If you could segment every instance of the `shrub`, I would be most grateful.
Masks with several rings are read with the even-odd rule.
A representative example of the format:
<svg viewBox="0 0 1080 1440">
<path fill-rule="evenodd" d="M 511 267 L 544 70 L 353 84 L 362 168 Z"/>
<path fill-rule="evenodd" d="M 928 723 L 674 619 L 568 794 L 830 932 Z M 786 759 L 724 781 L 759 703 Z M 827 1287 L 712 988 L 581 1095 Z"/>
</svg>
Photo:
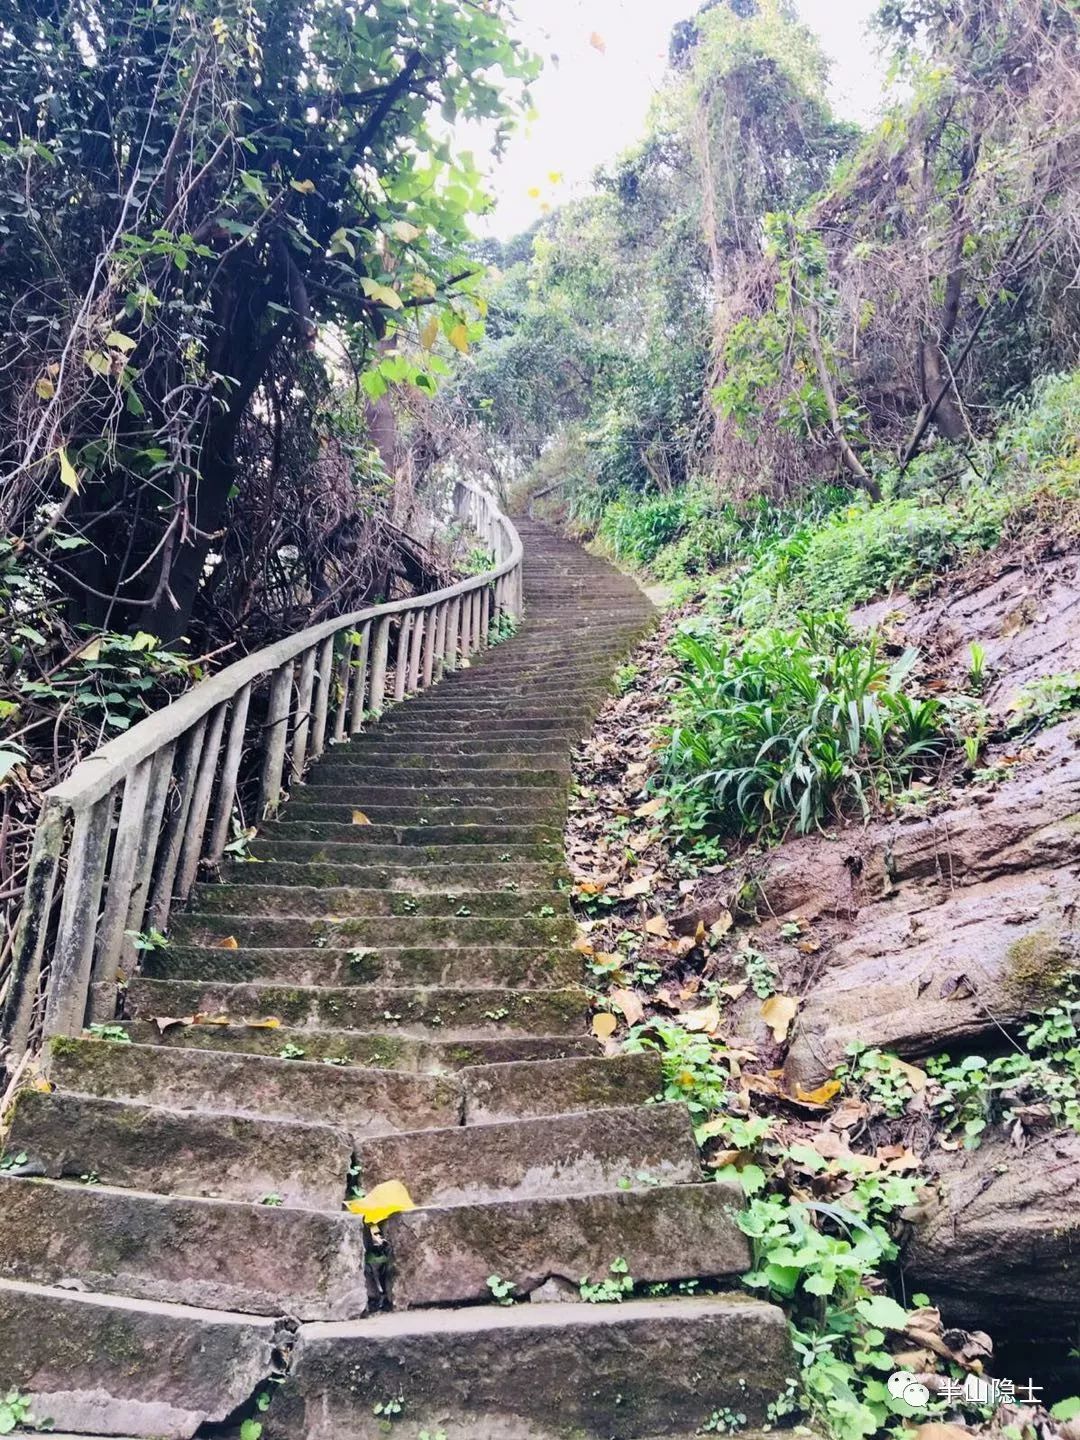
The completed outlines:
<svg viewBox="0 0 1080 1440">
<path fill-rule="evenodd" d="M 685 669 L 662 759 L 661 786 L 671 798 L 674 823 L 686 843 L 711 834 L 754 833 L 793 821 L 800 833 L 832 820 L 855 804 L 866 816 L 879 796 L 904 787 L 913 772 L 945 752 L 947 719 L 940 701 L 915 699 L 906 685 L 918 653 L 911 650 L 890 662 L 877 635 L 855 636 L 841 614 L 802 615 L 797 630 L 764 629 L 740 648 L 725 639 L 682 631 L 673 646 Z"/>
</svg>

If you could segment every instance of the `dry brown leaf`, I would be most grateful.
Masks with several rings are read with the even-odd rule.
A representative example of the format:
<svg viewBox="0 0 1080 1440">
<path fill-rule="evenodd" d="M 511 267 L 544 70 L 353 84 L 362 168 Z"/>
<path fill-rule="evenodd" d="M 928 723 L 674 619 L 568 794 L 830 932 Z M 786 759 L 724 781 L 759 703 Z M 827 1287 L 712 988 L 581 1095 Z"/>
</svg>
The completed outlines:
<svg viewBox="0 0 1080 1440">
<path fill-rule="evenodd" d="M 865 1102 L 854 1100 L 847 1100 L 829 1118 L 828 1122 L 834 1129 L 849 1130 L 865 1118 L 868 1112 L 868 1107 Z"/>
<path fill-rule="evenodd" d="M 603 1041 L 612 1036 L 617 1028 L 617 1019 L 612 1013 L 602 1012 L 594 1016 L 592 1023 L 592 1029 L 595 1036 Z"/>
<path fill-rule="evenodd" d="M 734 923 L 733 917 L 730 911 L 725 909 L 709 928 L 709 933 L 715 939 L 720 939 L 731 929 Z"/>
<path fill-rule="evenodd" d="M 749 988 L 748 982 L 738 982 L 730 984 L 717 986 L 718 990 L 734 1002 L 741 998 Z"/>
<path fill-rule="evenodd" d="M 228 936 L 214 942 L 211 948 L 218 948 L 226 950 L 234 950 L 239 949 L 238 940 L 233 936 Z"/>
<path fill-rule="evenodd" d="M 925 1071 L 894 1056 L 882 1057 L 888 1061 L 888 1067 L 891 1071 L 900 1073 L 916 1094 L 921 1093 L 926 1087 L 928 1078 Z"/>
<path fill-rule="evenodd" d="M 813 1090 L 806 1090 L 797 1083 L 795 1087 L 795 1098 L 801 1102 L 819 1105 L 825 1105 L 842 1090 L 842 1083 L 838 1080 L 830 1080 Z"/>
<path fill-rule="evenodd" d="M 670 932 L 668 926 L 666 918 L 662 915 L 655 915 L 647 919 L 645 926 L 647 933 L 655 936 L 664 937 L 668 937 Z"/>
<path fill-rule="evenodd" d="M 185 1017 L 178 1017 L 164 1016 L 154 1017 L 154 1023 L 162 1035 L 170 1029 L 179 1026 L 188 1026 L 194 1024 L 197 1019 L 193 1014 Z"/>
<path fill-rule="evenodd" d="M 640 997 L 633 990 L 621 989 L 612 989 L 609 995 L 609 999 L 623 1014 L 628 1025 L 633 1026 L 639 1023 L 644 1017 L 644 1006 Z"/>
<path fill-rule="evenodd" d="M 229 1016 L 225 1014 L 212 1015 L 201 1013 L 196 1013 L 192 1019 L 192 1023 L 196 1025 L 206 1025 L 218 1027 L 227 1027 L 232 1023 Z"/>
<path fill-rule="evenodd" d="M 785 1041 L 800 1004 L 798 998 L 788 995 L 778 994 L 765 1001 L 761 1007 L 761 1016 L 772 1031 L 775 1041 L 779 1044 Z"/>
<path fill-rule="evenodd" d="M 372 821 L 361 809 L 354 809 L 352 813 L 352 825 L 371 825 Z"/>
<path fill-rule="evenodd" d="M 594 945 L 586 936 L 579 936 L 571 943 L 571 948 L 578 953 L 585 955 L 594 955 Z"/>
<path fill-rule="evenodd" d="M 637 808 L 633 813 L 636 818 L 648 818 L 657 813 L 664 805 L 664 797 L 656 797 Z"/>
<path fill-rule="evenodd" d="M 652 880 L 648 877 L 642 877 L 631 881 L 622 888 L 622 899 L 633 899 L 649 893 L 652 888 Z"/>
<path fill-rule="evenodd" d="M 701 1032 L 710 1034 L 719 1027 L 721 1019 L 719 1008 L 714 1001 L 705 1007 L 683 1014 L 680 1018 L 682 1025 L 688 1030 L 694 1032 Z"/>
</svg>

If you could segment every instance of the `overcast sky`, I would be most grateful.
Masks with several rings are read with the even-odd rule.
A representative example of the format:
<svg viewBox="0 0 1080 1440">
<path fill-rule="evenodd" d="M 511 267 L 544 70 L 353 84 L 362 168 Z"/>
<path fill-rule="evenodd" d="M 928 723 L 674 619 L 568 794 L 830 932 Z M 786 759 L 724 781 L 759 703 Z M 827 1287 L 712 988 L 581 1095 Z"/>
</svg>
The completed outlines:
<svg viewBox="0 0 1080 1440">
<path fill-rule="evenodd" d="M 520 28 L 529 44 L 546 57 L 557 53 L 559 64 L 548 63 L 534 93 L 539 116 L 514 142 L 493 177 L 500 204 L 485 228 L 504 239 L 527 227 L 537 217 L 541 204 L 554 204 L 584 190 L 596 166 L 612 159 L 641 135 L 649 104 L 664 73 L 669 33 L 674 23 L 695 13 L 697 0 L 518 0 Z M 845 118 L 864 120 L 872 116 L 880 95 L 882 72 L 864 26 L 877 0 L 795 0 L 803 19 L 820 35 L 826 53 L 833 61 L 832 102 Z"/>
</svg>

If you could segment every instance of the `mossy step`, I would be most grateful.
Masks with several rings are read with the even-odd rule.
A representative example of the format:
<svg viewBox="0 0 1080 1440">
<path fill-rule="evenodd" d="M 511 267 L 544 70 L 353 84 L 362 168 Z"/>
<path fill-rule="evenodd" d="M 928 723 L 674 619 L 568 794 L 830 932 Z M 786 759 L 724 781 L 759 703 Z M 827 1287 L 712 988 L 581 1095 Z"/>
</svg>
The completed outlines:
<svg viewBox="0 0 1080 1440">
<path fill-rule="evenodd" d="M 48 1056 L 48 1077 L 58 1091 L 145 1103 L 173 1110 L 193 1110 L 337 1126 L 354 1137 L 460 1124 L 462 1116 L 461 1087 L 447 1077 L 412 1075 L 392 1070 L 345 1068 L 297 1060 L 179 1049 L 163 1051 L 158 1047 L 93 1039 L 62 1038 L 52 1042 Z"/>
<path fill-rule="evenodd" d="M 590 719 L 586 711 L 573 712 L 549 711 L 534 716 L 517 718 L 479 714 L 471 708 L 469 715 L 455 720 L 422 714 L 419 706 L 413 705 L 400 711 L 396 711 L 369 732 L 394 737 L 423 733 L 430 738 L 452 738 L 461 734 L 471 735 L 480 732 L 494 736 L 541 736 L 546 734 L 573 735 L 588 727 Z"/>
<path fill-rule="evenodd" d="M 240 946 L 259 949 L 282 947 L 297 948 L 353 949 L 359 947 L 425 947 L 438 943 L 448 948 L 526 945 L 533 947 L 573 941 L 577 923 L 565 912 L 550 916 L 537 913 L 518 917 L 422 914 L 337 916 L 321 918 L 306 916 L 254 916 L 192 912 L 176 916 L 170 931 L 175 942 L 209 948 L 234 938 Z"/>
<path fill-rule="evenodd" d="M 355 841 L 369 847 L 469 844 L 497 844 L 504 840 L 508 843 L 560 846 L 563 830 L 558 823 L 474 825 L 466 823 L 446 825 L 392 825 L 320 822 L 288 819 L 287 813 L 282 819 L 264 825 L 259 833 L 262 839 L 271 840 L 279 836 L 284 839 L 323 840 L 339 843 Z"/>
<path fill-rule="evenodd" d="M 334 1065 L 372 1066 L 422 1074 L 450 1074 L 466 1067 L 523 1062 L 532 1063 L 561 1058 L 595 1056 L 596 1041 L 589 1035 L 538 1036 L 475 1034 L 451 1040 L 425 1039 L 382 1031 L 248 1027 L 240 1023 L 225 1025 L 177 1023 L 160 1030 L 152 1019 L 120 1022 L 134 1042 L 170 1049 L 177 1048 L 302 1058 Z"/>
<path fill-rule="evenodd" d="M 390 1302 L 395 1310 L 491 1300 L 490 1276 L 501 1276 L 523 1297 L 553 1276 L 577 1286 L 590 1278 L 594 1284 L 606 1278 L 616 1255 L 637 1283 L 670 1283 L 700 1277 L 733 1282 L 751 1266 L 750 1246 L 736 1219 L 744 1203 L 740 1185 L 715 1183 L 649 1186 L 581 1194 L 426 1207 L 392 1217 L 383 1230 L 389 1247 Z"/>
<path fill-rule="evenodd" d="M 408 746 L 393 748 L 381 745 L 376 734 L 365 743 L 338 748 L 328 754 L 319 764 L 324 777 L 346 776 L 353 770 L 385 765 L 389 770 L 406 770 L 435 775 L 449 771 L 465 773 L 495 770 L 506 772 L 531 771 L 554 774 L 568 774 L 570 769 L 569 748 L 536 750 L 527 754 L 515 745 L 503 749 L 487 747 L 470 752 L 452 748 L 425 753 Z"/>
<path fill-rule="evenodd" d="M 412 894 L 444 893 L 457 887 L 464 889 L 493 888 L 549 890 L 569 883 L 569 872 L 562 863 L 518 862 L 510 868 L 504 860 L 488 863 L 464 862 L 440 864 L 429 863 L 420 868 L 398 863 L 396 856 L 382 864 L 362 865 L 343 863 L 296 863 L 284 861 L 268 861 L 252 864 L 235 862 L 225 869 L 225 875 L 243 881 L 254 876 L 269 884 L 381 887 L 395 893 Z"/>
<path fill-rule="evenodd" d="M 320 778 L 317 783 L 339 786 L 345 781 L 352 784 L 403 788 L 437 784 L 442 787 L 456 787 L 463 793 L 474 787 L 512 787 L 550 789 L 568 787 L 570 773 L 568 760 L 558 768 L 497 768 L 452 766 L 418 771 L 417 767 L 371 763 L 350 765 L 342 768 L 350 773 L 332 775 L 328 760 L 322 760 L 312 773 Z"/>
<path fill-rule="evenodd" d="M 337 1211 L 344 1199 L 353 1143 L 345 1130 L 290 1121 L 172 1110 L 127 1101 L 30 1090 L 18 1095 L 7 1148 L 29 1158 L 12 1172 L 58 1179 L 91 1177 L 124 1188 L 258 1203 L 269 1193 L 278 1194 L 285 1205 Z"/>
<path fill-rule="evenodd" d="M 547 731 L 536 735 L 495 735 L 487 733 L 485 727 L 479 726 L 472 735 L 444 735 L 427 733 L 423 727 L 418 726 L 408 733 L 390 732 L 380 727 L 360 735 L 347 745 L 335 747 L 327 758 L 327 765 L 348 764 L 354 760 L 361 761 L 375 749 L 388 756 L 409 755 L 469 757 L 495 754 L 528 757 L 562 754 L 576 744 L 582 732 L 575 733 Z"/>
<path fill-rule="evenodd" d="M 465 1122 L 469 1125 L 499 1123 L 525 1117 L 531 1118 L 599 1108 L 623 1108 L 659 1100 L 663 1087 L 662 1064 L 655 1051 L 609 1057 L 597 1054 L 586 1057 L 543 1061 L 491 1063 L 465 1069 L 462 1074 L 465 1090 Z"/>
<path fill-rule="evenodd" d="M 221 1310 L 199 1309 L 113 1295 L 98 1295 L 7 1280 L 0 1282 L 0 1350 L 4 1357 L 4 1388 L 17 1390 L 28 1400 L 32 1413 L 52 1419 L 55 1431 L 155 1437 L 192 1436 L 203 1423 L 222 1423 L 241 1405 L 247 1402 L 274 1368 L 276 1319 Z"/>
<path fill-rule="evenodd" d="M 309 806 L 335 804 L 364 809 L 370 815 L 369 807 L 393 808 L 420 807 L 431 811 L 446 810 L 450 819 L 459 818 L 461 812 L 471 808 L 498 809 L 517 807 L 522 815 L 532 819 L 532 811 L 550 817 L 549 823 L 564 824 L 569 788 L 564 779 L 557 787 L 541 788 L 519 784 L 505 785 L 470 784 L 464 787 L 418 774 L 410 785 L 396 787 L 348 782 L 323 783 L 320 778 L 320 767 L 316 766 L 303 786 L 295 789 L 287 811 L 303 815 Z"/>
<path fill-rule="evenodd" d="M 501 916 L 515 917 L 536 916 L 539 911 L 569 913 L 566 898 L 550 890 L 485 890 L 479 892 L 461 888 L 439 893 L 411 896 L 383 888 L 337 887 L 303 887 L 260 884 L 255 876 L 250 884 L 230 883 L 200 886 L 191 902 L 190 911 L 212 911 L 216 916 L 235 915 L 250 917 L 284 915 L 293 917 L 308 916 L 319 918 L 380 915 L 387 916 L 413 915 L 462 917 Z"/>
<path fill-rule="evenodd" d="M 144 1300 L 275 1317 L 286 1313 L 302 1321 L 353 1319 L 366 1313 L 364 1226 L 353 1216 L 275 1206 L 169 1196 L 73 1182 L 0 1177 L 0 1278 L 53 1286 L 77 1277 L 89 1290 Z M 5 1358 L 5 1384 L 9 1382 L 11 1352 Z"/>
<path fill-rule="evenodd" d="M 785 1316 L 778 1306 L 740 1296 L 709 1296 L 692 1299 L 629 1300 L 621 1305 L 516 1305 L 388 1313 L 341 1325 L 311 1325 L 301 1330 L 288 1376 L 265 1415 L 265 1440 L 384 1440 L 383 1420 L 372 1411 L 388 1397 L 405 1396 L 410 1433 L 438 1434 L 448 1440 L 592 1440 L 633 1440 L 697 1431 L 715 1411 L 736 1411 L 759 1425 L 797 1367 Z"/>
<path fill-rule="evenodd" d="M 656 1105 L 603 1109 L 501 1123 L 432 1130 L 360 1141 L 356 1147 L 361 1181 L 366 1189 L 386 1180 L 408 1176 L 411 1197 L 420 1206 L 477 1204 L 499 1199 L 577 1194 L 619 1188 L 619 1184 L 646 1172 L 655 1183 L 690 1184 L 701 1180 L 700 1162 L 687 1107 L 679 1102 Z"/>
<path fill-rule="evenodd" d="M 439 945 L 427 947 L 364 947 L 348 950 L 308 947 L 267 949 L 173 946 L 144 954 L 141 975 L 155 979 L 211 981 L 221 983 L 274 983 L 308 986 L 343 987 L 376 984 L 406 986 L 438 985 L 536 989 L 572 986 L 582 983 L 585 968 L 580 954 L 565 947 L 471 946 L 453 948 Z"/>
<path fill-rule="evenodd" d="M 149 980 L 138 976 L 129 983 L 127 997 L 128 1013 L 143 1020 L 162 1016 L 225 1015 L 238 1022 L 272 1018 L 296 1028 L 377 1030 L 420 1038 L 453 1040 L 481 1035 L 575 1035 L 583 1032 L 588 1009 L 588 998 L 581 990 L 514 990 L 458 986 L 421 988 L 370 986 L 344 988 Z"/>
<path fill-rule="evenodd" d="M 477 864 L 498 864 L 509 877 L 519 874 L 523 863 L 552 863 L 558 858 L 552 845 L 527 845 L 518 843 L 488 844 L 459 843 L 390 847 L 358 843 L 348 844 L 314 840 L 298 840 L 276 833 L 273 839 L 257 839 L 253 844 L 254 859 L 292 863 L 367 866 L 378 866 L 392 863 L 417 872 L 430 865 L 443 873 L 451 864 L 462 871 Z"/>
<path fill-rule="evenodd" d="M 302 790 L 291 800 L 286 813 L 293 821 L 324 824 L 355 824 L 354 813 L 359 808 L 371 823 L 378 826 L 435 827 L 477 825 L 491 828 L 526 825 L 560 829 L 565 825 L 566 796 L 562 793 L 529 792 L 524 800 L 518 791 L 516 801 L 497 806 L 472 803 L 471 795 L 461 804 L 437 804 L 421 801 L 391 805 L 375 805 L 368 802 L 363 787 L 356 787 L 351 794 L 349 786 L 335 786 L 332 793 L 337 797 L 336 803 L 307 797 Z M 321 790 L 318 795 L 329 796 L 330 790 Z M 539 797 L 530 802 L 531 794 Z"/>
</svg>

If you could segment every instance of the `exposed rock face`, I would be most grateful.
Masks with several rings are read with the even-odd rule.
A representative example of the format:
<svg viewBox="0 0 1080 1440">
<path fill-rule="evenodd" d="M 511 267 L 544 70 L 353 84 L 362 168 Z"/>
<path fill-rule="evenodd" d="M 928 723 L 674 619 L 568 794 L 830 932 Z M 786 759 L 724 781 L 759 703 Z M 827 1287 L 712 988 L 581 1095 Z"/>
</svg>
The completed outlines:
<svg viewBox="0 0 1080 1440">
<path fill-rule="evenodd" d="M 1034 1142 L 1022 1153 L 1003 1140 L 986 1142 L 976 1150 L 941 1155 L 934 1161 L 940 1180 L 905 1254 L 906 1277 L 912 1289 L 928 1289 L 949 1323 L 971 1328 L 992 1326 L 1003 1340 L 1012 1336 L 1059 1341 L 1080 1321 L 1080 1134 L 1056 1133 Z"/>
</svg>

